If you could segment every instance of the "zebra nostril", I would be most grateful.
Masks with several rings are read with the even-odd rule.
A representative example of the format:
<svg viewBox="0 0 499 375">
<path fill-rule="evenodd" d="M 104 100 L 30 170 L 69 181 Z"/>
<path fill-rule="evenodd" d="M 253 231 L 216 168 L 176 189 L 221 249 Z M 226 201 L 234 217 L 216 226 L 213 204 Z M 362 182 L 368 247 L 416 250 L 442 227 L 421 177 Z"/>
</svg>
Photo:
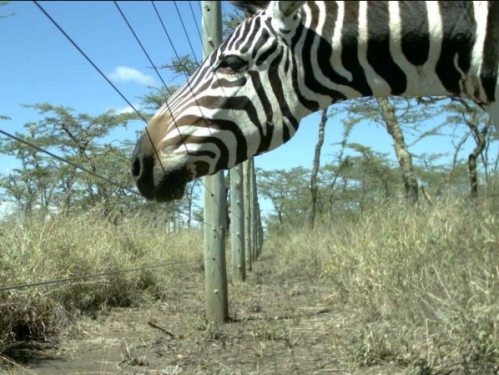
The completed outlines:
<svg viewBox="0 0 499 375">
<path fill-rule="evenodd" d="M 133 177 L 137 178 L 140 176 L 141 172 L 141 163 L 139 158 L 137 157 L 136 157 L 132 164 L 132 173 Z"/>
</svg>

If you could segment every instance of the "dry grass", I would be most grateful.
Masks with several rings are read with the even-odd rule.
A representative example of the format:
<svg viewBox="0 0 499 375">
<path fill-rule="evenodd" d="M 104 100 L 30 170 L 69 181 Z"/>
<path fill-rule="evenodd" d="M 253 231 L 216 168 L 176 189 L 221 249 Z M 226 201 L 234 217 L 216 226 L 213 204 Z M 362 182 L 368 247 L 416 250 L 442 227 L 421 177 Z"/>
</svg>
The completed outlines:
<svg viewBox="0 0 499 375">
<path fill-rule="evenodd" d="M 176 283 L 188 279 L 187 275 L 202 264 L 201 233 L 194 231 L 169 234 L 162 228 L 154 228 L 153 220 L 134 219 L 117 227 L 91 214 L 67 218 L 57 217 L 49 221 L 40 220 L 10 221 L 1 223 L 0 262 L 0 285 L 16 285 L 100 273 L 115 270 L 123 270 L 164 264 L 166 267 L 148 268 L 142 270 L 43 286 L 0 292 L 0 352 L 10 343 L 17 340 L 32 339 L 44 339 L 81 315 L 96 316 L 103 308 L 136 306 L 148 300 L 161 298 L 168 291 L 173 279 Z"/>
<path fill-rule="evenodd" d="M 287 233 L 281 238 L 271 238 L 265 245 L 276 252 L 277 269 L 289 276 L 304 269 L 311 278 L 330 283 L 335 301 L 355 310 L 359 323 L 350 348 L 352 361 L 368 366 L 388 362 L 417 369 L 420 374 L 451 373 L 474 374 L 496 374 L 499 368 L 499 225 L 496 213 L 486 204 L 477 207 L 455 202 L 439 202 L 436 207 L 417 207 L 408 210 L 400 205 L 387 205 L 378 207 L 360 217 L 336 221 L 320 227 L 311 234 L 306 231 Z"/>
<path fill-rule="evenodd" d="M 3 223 L 0 248 L 1 284 L 16 284 L 99 272 L 104 270 L 133 268 L 158 263 L 178 263 L 172 267 L 153 269 L 52 286 L 46 286 L 0 293 L 0 333 L 4 347 L 15 339 L 50 335 L 82 315 L 93 317 L 104 307 L 143 306 L 151 307 L 150 314 L 182 339 L 151 341 L 150 352 L 162 352 L 155 363 L 150 354 L 147 361 L 183 374 L 299 373 L 398 374 L 440 375 L 449 374 L 496 374 L 499 361 L 499 230 L 497 215 L 490 205 L 475 207 L 456 202 L 440 202 L 434 207 L 405 207 L 398 205 L 382 205 L 360 216 L 338 217 L 334 222 L 322 224 L 312 232 L 299 228 L 272 235 L 266 240 L 263 254 L 246 284 L 230 284 L 231 315 L 238 321 L 228 326 L 210 326 L 203 321 L 201 233 L 195 232 L 168 234 L 146 219 L 135 219 L 117 228 L 96 218 L 55 220 L 47 223 Z M 127 358 L 143 350 L 127 344 L 121 355 Z M 128 316 L 122 320 L 133 324 L 135 317 Z M 94 325 L 110 324 L 99 319 Z"/>
</svg>

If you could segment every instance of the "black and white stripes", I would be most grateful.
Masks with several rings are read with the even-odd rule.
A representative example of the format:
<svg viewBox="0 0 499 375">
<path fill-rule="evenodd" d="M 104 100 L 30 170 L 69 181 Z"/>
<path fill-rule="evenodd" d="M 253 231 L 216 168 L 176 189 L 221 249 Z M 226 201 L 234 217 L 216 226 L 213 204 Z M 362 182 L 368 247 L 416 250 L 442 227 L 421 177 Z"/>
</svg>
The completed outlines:
<svg viewBox="0 0 499 375">
<path fill-rule="evenodd" d="M 136 147 L 132 168 L 139 189 L 146 198 L 165 201 L 180 197 L 186 182 L 195 178 L 229 168 L 257 154 L 268 151 L 284 143 L 294 135 L 302 118 L 308 114 L 335 102 L 361 96 L 377 96 L 398 95 L 406 96 L 439 95 L 460 96 L 472 99 L 488 110 L 495 124 L 499 124 L 498 92 L 499 42 L 499 2 L 441 1 L 369 1 L 365 2 L 301 1 L 235 1 L 236 5 L 245 10 L 249 16 L 152 118 Z"/>
</svg>

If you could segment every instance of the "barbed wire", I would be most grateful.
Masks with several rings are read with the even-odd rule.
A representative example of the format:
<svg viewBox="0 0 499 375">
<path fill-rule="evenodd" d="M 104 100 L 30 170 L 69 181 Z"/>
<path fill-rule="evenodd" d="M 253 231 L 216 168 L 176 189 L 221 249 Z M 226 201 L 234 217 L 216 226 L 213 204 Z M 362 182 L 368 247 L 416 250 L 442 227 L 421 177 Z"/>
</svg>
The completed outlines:
<svg viewBox="0 0 499 375">
<path fill-rule="evenodd" d="M 186 261 L 182 262 L 176 262 L 139 267 L 129 269 L 121 270 L 116 270 L 108 271 L 92 274 L 49 280 L 31 283 L 21 284 L 9 286 L 0 286 L 0 292 L 23 289 L 32 287 L 49 285 L 75 281 L 79 280 L 88 279 L 107 276 L 112 275 L 135 272 L 148 269 L 160 268 L 178 265 L 181 264 L 191 264 L 198 263 L 198 261 Z M 211 260 L 216 261 L 216 258 L 206 258 L 202 260 L 204 261 Z"/>
</svg>

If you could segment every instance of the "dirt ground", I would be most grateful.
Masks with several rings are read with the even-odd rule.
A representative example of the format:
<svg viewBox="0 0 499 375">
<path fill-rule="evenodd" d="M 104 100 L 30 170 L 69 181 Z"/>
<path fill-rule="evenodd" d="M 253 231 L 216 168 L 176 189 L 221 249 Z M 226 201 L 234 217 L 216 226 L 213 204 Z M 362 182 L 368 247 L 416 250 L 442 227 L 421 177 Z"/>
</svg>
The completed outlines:
<svg viewBox="0 0 499 375">
<path fill-rule="evenodd" d="M 361 365 L 351 340 L 359 335 L 355 331 L 359 325 L 352 313 L 334 305 L 332 288 L 315 283 L 303 276 L 290 280 L 274 276 L 270 270 L 265 268 L 266 260 L 262 258 L 256 265 L 247 282 L 229 285 L 231 323 L 223 325 L 210 325 L 204 321 L 203 277 L 201 272 L 177 290 L 165 291 L 165 297 L 144 307 L 113 309 L 94 318 L 80 319 L 55 342 L 37 343 L 21 343 L 6 354 L 18 363 L 5 373 L 10 375 L 31 374 L 44 375 L 65 374 L 159 374 L 165 375 L 182 374 L 351 374 L 397 374 L 404 370 L 388 364 L 366 367 Z"/>
</svg>

